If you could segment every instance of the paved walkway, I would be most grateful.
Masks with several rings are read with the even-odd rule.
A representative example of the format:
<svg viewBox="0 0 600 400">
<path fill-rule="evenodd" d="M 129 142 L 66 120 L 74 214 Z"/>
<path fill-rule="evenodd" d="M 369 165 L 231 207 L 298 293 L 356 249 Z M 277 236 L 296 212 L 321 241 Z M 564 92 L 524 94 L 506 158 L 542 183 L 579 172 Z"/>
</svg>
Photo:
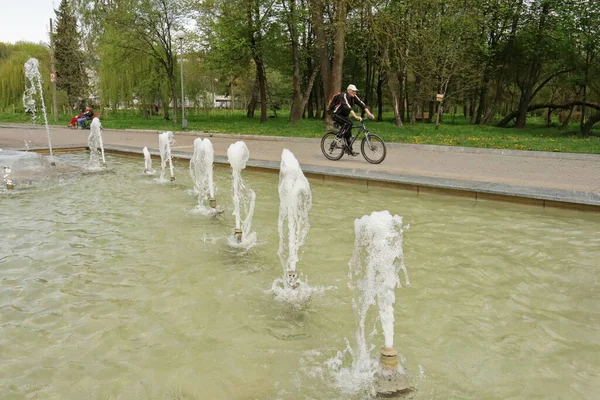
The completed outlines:
<svg viewBox="0 0 600 400">
<path fill-rule="evenodd" d="M 193 142 L 196 137 L 210 137 L 215 149 L 215 162 L 226 162 L 226 152 L 229 145 L 239 140 L 244 140 L 249 148 L 251 161 L 249 165 L 277 168 L 282 150 L 286 148 L 293 152 L 304 170 L 312 173 L 366 179 L 432 188 L 441 188 L 491 194 L 600 206 L 600 155 L 539 152 L 421 145 L 388 144 L 387 159 L 381 165 L 371 165 L 360 156 L 354 158 L 345 156 L 339 162 L 328 161 L 321 153 L 319 145 L 320 139 L 292 138 L 240 135 L 210 134 L 199 132 L 176 132 L 174 154 L 189 157 L 193 151 Z M 106 130 L 102 131 L 106 149 L 139 152 L 145 146 L 157 153 L 158 131 Z M 41 126 L 0 124 L 0 148 L 13 149 L 24 149 L 26 141 L 30 147 L 47 147 L 46 131 Z M 52 127 L 52 147 L 86 146 L 88 131 Z"/>
</svg>

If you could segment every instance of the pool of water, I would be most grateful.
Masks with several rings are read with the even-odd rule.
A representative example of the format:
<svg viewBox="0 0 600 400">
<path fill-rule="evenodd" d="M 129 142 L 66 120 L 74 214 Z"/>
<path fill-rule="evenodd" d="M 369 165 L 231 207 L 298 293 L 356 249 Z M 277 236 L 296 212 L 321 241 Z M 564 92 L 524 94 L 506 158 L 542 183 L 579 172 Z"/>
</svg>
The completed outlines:
<svg viewBox="0 0 600 400">
<path fill-rule="evenodd" d="M 278 199 L 276 174 L 246 171 L 241 174 L 257 196 L 253 223 L 259 245 L 245 253 L 226 244 L 234 229 L 229 168 L 216 168 L 217 202 L 226 212 L 214 218 L 190 212 L 196 204 L 186 161 L 175 162 L 175 183 L 157 183 L 156 177 L 142 176 L 143 158 L 108 156 L 109 172 L 72 175 L 0 195 L 0 390 L 3 398 L 178 399 L 362 399 L 364 393 L 349 394 L 334 384 L 326 363 L 353 340 L 356 328 L 348 285 L 348 264 L 354 248 L 354 219 L 381 209 L 400 215 L 411 228 L 403 234 L 405 259 L 412 286 L 396 289 L 395 343 L 414 387 L 413 399 L 595 399 L 600 391 L 600 282 L 600 215 L 489 202 L 477 203 L 455 198 L 310 180 L 312 191 L 311 229 L 297 265 L 311 285 L 327 289 L 299 310 L 276 300 L 268 290 L 282 272 L 278 256 Z M 59 155 L 61 162 L 84 167 L 89 159 L 87 154 Z M 383 344 L 381 330 L 373 338 Z"/>
</svg>

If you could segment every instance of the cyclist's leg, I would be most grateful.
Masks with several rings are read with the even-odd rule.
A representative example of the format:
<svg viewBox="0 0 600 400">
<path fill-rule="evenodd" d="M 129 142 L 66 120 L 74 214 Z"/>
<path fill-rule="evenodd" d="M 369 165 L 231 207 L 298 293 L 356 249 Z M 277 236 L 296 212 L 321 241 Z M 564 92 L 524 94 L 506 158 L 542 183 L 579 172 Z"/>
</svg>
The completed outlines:
<svg viewBox="0 0 600 400">
<path fill-rule="evenodd" d="M 341 115 L 335 115 L 337 119 L 336 122 L 338 122 L 342 127 L 340 130 L 340 136 L 341 136 L 345 139 L 346 143 L 349 147 L 350 141 L 352 125 L 352 120 L 348 117 Z"/>
<path fill-rule="evenodd" d="M 332 114 L 332 119 L 339 127 L 339 129 L 337 135 L 338 138 L 342 138 L 344 133 L 345 128 L 345 124 L 343 120 L 341 119 L 339 115 L 335 114 Z"/>
</svg>

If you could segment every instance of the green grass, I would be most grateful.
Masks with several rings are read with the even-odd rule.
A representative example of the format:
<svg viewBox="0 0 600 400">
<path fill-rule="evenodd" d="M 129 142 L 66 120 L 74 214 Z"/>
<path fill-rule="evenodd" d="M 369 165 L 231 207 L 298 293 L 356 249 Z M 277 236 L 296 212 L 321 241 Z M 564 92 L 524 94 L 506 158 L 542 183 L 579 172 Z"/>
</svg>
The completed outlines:
<svg viewBox="0 0 600 400">
<path fill-rule="evenodd" d="M 600 154 L 600 125 L 587 139 L 578 134 L 578 123 L 573 123 L 566 130 L 561 130 L 556 127 L 547 127 L 541 119 L 534 117 L 529 118 L 526 129 L 499 128 L 488 126 L 469 125 L 461 115 L 453 119 L 451 115 L 446 115 L 443 122 L 437 130 L 433 124 L 421 123 L 407 124 L 402 128 L 396 128 L 393 123 L 393 114 L 386 114 L 383 121 L 369 121 L 367 125 L 370 131 L 379 135 L 389 142 L 506 149 Z M 278 112 L 277 118 L 271 118 L 264 124 L 260 123 L 258 113 L 254 119 L 246 119 L 244 111 L 219 110 L 201 111 L 190 110 L 186 116 L 188 121 L 188 131 L 199 131 L 220 133 L 261 135 L 291 137 L 321 137 L 325 130 L 322 121 L 307 119 L 299 121 L 296 125 L 288 124 L 288 113 Z M 145 119 L 140 111 L 121 111 L 114 113 L 109 110 L 104 110 L 101 120 L 104 127 L 114 129 L 137 129 L 182 131 L 181 124 L 176 125 L 158 115 Z M 30 117 L 21 113 L 0 113 L 0 123 L 31 123 Z M 71 115 L 61 115 L 58 122 L 50 121 L 51 124 L 66 126 Z"/>
</svg>

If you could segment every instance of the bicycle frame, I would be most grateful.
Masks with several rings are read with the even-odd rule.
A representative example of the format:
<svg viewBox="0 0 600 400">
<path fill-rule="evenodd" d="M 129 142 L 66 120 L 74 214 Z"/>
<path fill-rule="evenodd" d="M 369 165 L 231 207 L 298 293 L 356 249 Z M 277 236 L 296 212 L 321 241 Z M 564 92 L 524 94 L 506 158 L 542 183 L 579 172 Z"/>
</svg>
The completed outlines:
<svg viewBox="0 0 600 400">
<path fill-rule="evenodd" d="M 366 128 L 365 122 L 365 118 L 364 117 L 359 125 L 353 125 L 353 130 L 356 126 L 358 129 L 358 133 L 357 131 L 356 135 L 351 135 L 350 142 L 352 146 L 356 140 L 360 135 L 362 133 L 364 133 L 370 145 L 369 134 L 370 133 Z"/>
</svg>

